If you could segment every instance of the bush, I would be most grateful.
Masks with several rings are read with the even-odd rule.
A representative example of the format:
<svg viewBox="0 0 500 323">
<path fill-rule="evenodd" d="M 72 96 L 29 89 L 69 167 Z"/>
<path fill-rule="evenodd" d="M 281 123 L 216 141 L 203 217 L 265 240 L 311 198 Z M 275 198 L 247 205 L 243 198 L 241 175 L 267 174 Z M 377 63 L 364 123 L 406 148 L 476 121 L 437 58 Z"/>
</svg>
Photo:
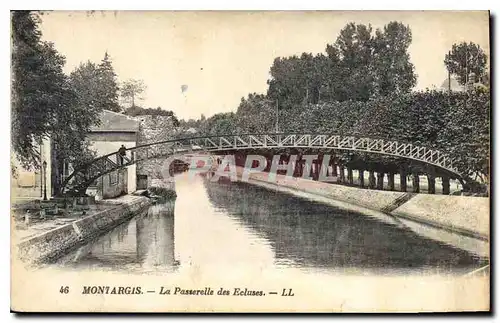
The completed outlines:
<svg viewBox="0 0 500 323">
<path fill-rule="evenodd" d="M 159 187 L 151 187 L 147 190 L 152 194 L 150 195 L 155 195 L 163 197 L 169 199 L 175 199 L 177 196 L 175 190 L 167 188 Z"/>
</svg>

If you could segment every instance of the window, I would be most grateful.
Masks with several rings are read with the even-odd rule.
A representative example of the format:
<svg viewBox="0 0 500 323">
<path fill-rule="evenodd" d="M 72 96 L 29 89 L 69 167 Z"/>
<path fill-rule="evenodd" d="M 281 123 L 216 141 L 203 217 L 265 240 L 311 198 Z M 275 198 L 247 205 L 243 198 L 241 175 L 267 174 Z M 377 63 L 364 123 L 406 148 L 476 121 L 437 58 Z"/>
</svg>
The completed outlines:
<svg viewBox="0 0 500 323">
<path fill-rule="evenodd" d="M 116 171 L 109 173 L 109 184 L 112 185 L 117 185 L 118 179 L 118 173 Z"/>
<path fill-rule="evenodd" d="M 93 181 L 89 187 L 93 187 L 94 188 L 99 186 L 99 179 L 97 179 Z"/>
<path fill-rule="evenodd" d="M 147 189 L 148 179 L 147 175 L 137 175 L 137 189 Z"/>
</svg>

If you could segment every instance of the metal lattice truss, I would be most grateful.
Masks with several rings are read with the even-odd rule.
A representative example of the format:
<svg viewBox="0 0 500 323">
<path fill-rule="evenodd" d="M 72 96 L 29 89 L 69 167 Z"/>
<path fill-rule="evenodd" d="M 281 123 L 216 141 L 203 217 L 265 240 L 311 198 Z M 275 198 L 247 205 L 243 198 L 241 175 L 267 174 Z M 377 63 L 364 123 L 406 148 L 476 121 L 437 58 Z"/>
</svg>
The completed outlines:
<svg viewBox="0 0 500 323">
<path fill-rule="evenodd" d="M 166 157 L 176 155 L 180 156 L 194 152 L 218 152 L 232 150 L 257 149 L 300 148 L 332 149 L 380 154 L 409 159 L 436 166 L 455 174 L 460 175 L 459 171 L 455 168 L 453 159 L 438 150 L 390 140 L 351 136 L 312 134 L 280 134 L 272 133 L 268 134 L 224 135 L 177 139 L 143 145 L 127 149 L 127 154 L 122 165 L 117 153 L 100 157 L 88 164 L 76 170 L 66 179 L 62 186 L 61 193 L 69 190 L 82 192 L 93 182 L 98 178 L 117 169 L 128 166 L 141 160 Z"/>
</svg>

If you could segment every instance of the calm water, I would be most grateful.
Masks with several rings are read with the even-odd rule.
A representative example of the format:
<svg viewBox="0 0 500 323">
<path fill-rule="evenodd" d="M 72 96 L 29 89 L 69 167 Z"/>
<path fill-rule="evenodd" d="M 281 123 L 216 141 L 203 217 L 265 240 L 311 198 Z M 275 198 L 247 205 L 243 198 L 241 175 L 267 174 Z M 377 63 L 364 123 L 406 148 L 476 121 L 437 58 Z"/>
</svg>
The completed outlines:
<svg viewBox="0 0 500 323">
<path fill-rule="evenodd" d="M 94 268 L 145 273 L 163 271 L 175 271 L 182 267 L 200 266 L 220 267 L 226 270 L 236 266 L 284 269 L 291 267 L 307 270 L 317 270 L 329 272 L 368 273 L 406 273 L 410 272 L 435 273 L 465 273 L 485 265 L 486 261 L 464 251 L 422 237 L 410 230 L 390 225 L 365 215 L 344 210 L 246 184 L 211 183 L 198 176 L 190 180 L 186 175 L 180 175 L 176 181 L 178 196 L 175 206 L 175 214 L 169 213 L 164 205 L 152 205 L 147 212 L 116 228 L 107 234 L 59 260 L 56 265 L 75 269 Z"/>
</svg>

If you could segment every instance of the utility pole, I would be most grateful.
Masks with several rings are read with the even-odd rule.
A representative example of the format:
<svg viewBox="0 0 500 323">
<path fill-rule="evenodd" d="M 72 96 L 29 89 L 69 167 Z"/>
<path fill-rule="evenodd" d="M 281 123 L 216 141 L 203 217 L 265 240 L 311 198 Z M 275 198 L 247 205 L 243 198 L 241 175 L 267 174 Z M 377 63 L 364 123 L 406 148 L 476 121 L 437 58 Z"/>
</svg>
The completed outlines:
<svg viewBox="0 0 500 323">
<path fill-rule="evenodd" d="M 278 133 L 279 131 L 279 108 L 278 106 L 279 100 L 277 97 L 276 102 L 276 119 L 275 132 Z"/>
<path fill-rule="evenodd" d="M 43 166 L 43 200 L 46 201 L 47 201 L 46 181 L 47 181 L 46 171 L 47 167 L 47 162 L 44 160 L 42 164 Z"/>
<path fill-rule="evenodd" d="M 451 93 L 451 74 L 449 64 L 450 64 L 449 62 L 451 55 L 451 51 L 449 51 L 448 54 L 448 64 L 447 68 L 448 74 L 448 95 L 452 94 Z"/>
<path fill-rule="evenodd" d="M 465 64 L 465 81 L 464 90 L 467 91 L 468 83 L 468 49 L 466 46 L 465 52 L 466 50 L 465 57 L 466 57 Z"/>
<path fill-rule="evenodd" d="M 448 68 L 448 95 L 452 94 L 451 93 L 451 74 Z"/>
</svg>

